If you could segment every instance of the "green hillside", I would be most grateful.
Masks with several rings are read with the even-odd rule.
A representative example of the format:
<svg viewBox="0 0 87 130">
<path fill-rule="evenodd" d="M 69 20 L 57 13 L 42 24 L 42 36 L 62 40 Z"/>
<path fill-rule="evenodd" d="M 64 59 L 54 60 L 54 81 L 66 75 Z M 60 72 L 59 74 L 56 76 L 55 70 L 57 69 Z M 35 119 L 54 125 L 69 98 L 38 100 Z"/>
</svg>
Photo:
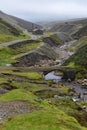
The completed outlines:
<svg viewBox="0 0 87 130">
<path fill-rule="evenodd" d="M 17 130 L 15 129 L 20 130 L 45 130 L 43 129 L 48 130 L 86 130 L 86 128 L 85 127 L 81 127 L 79 123 L 72 117 L 67 115 L 62 111 L 53 106 L 48 104 L 47 102 L 43 101 L 39 102 L 39 100 L 35 100 L 38 98 L 31 93 L 32 92 L 28 92 L 25 90 L 20 89 L 18 90 L 14 90 L 5 95 L 4 95 L 0 97 L 0 101 L 7 101 L 20 100 L 24 100 L 29 102 L 29 105 L 32 105 L 33 107 L 34 112 L 33 112 L 30 114 L 21 115 L 10 118 L 6 121 L 4 122 L 2 127 L 0 129 L 3 130 Z M 38 108 L 38 110 L 34 110 L 37 108 Z"/>
<path fill-rule="evenodd" d="M 71 56 L 68 60 L 65 61 L 64 65 L 69 65 L 67 66 L 73 67 L 78 69 L 79 68 L 83 68 L 87 69 L 87 36 L 84 36 L 81 38 L 76 42 L 69 48 L 71 52 L 72 50 L 75 54 Z"/>
<path fill-rule="evenodd" d="M 27 37 L 22 33 L 22 31 L 14 27 L 2 19 L 0 17 L 0 43 L 6 42 L 18 39 L 25 38 Z"/>
</svg>

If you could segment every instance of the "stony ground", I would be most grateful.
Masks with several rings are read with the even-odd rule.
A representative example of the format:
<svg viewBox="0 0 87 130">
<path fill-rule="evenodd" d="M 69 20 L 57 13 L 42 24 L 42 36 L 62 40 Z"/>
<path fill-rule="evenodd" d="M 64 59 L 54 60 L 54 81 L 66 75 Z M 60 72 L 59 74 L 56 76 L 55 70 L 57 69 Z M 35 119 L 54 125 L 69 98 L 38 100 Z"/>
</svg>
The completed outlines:
<svg viewBox="0 0 87 130">
<path fill-rule="evenodd" d="M 30 103 L 26 101 L 18 100 L 16 101 L 2 102 L 0 102 L 0 123 L 2 123 L 3 119 L 6 119 L 14 115 L 23 114 L 29 113 L 33 111 L 34 111 L 34 107 L 33 104 Z M 35 105 L 35 109 L 39 109 L 36 107 Z"/>
</svg>

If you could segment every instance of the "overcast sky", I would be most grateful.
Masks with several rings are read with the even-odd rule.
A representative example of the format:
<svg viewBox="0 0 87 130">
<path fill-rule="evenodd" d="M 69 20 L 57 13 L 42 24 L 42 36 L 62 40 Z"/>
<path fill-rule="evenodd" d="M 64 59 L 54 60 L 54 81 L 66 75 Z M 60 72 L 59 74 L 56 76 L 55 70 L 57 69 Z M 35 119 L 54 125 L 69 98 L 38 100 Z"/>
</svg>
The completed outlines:
<svg viewBox="0 0 87 130">
<path fill-rule="evenodd" d="M 4 11 L 6 13 L 22 18 L 29 21 L 49 21 L 68 19 L 78 18 L 87 17 L 87 0 L 0 0 L 0 10 Z"/>
</svg>

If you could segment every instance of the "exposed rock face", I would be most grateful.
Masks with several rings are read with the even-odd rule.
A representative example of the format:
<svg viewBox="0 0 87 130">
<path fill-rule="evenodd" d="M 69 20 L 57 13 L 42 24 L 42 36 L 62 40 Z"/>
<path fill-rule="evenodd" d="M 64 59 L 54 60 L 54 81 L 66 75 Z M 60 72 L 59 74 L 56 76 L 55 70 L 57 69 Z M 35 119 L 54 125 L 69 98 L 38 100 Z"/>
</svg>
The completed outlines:
<svg viewBox="0 0 87 130">
<path fill-rule="evenodd" d="M 43 44 L 43 45 L 37 48 L 36 50 L 32 51 L 29 52 L 25 54 L 18 58 L 17 59 L 18 62 L 14 63 L 13 62 L 13 66 L 28 66 L 26 67 L 37 65 L 44 65 L 42 64 L 46 65 L 45 64 L 47 65 L 48 60 L 52 60 L 52 61 L 57 59 L 59 56 L 52 47 L 51 47 L 47 44 Z M 33 44 L 34 40 L 29 40 L 29 42 L 27 41 L 25 42 L 26 41 L 22 42 L 17 43 L 19 44 L 15 44 L 9 47 L 13 48 L 11 49 L 15 49 L 21 46 L 28 44 L 32 42 Z M 38 42 L 37 40 L 36 42 Z"/>
<path fill-rule="evenodd" d="M 15 49 L 19 48 L 28 44 L 36 42 L 34 43 L 38 43 L 38 41 L 34 40 L 27 40 L 25 41 L 18 42 L 15 44 L 9 45 L 10 48 Z"/>
<path fill-rule="evenodd" d="M 39 60 L 47 60 L 51 59 L 47 56 L 45 54 L 34 51 L 34 52 L 29 53 L 29 54 L 22 57 L 18 59 L 18 62 L 12 64 L 15 66 L 32 66 L 36 64 L 39 64 L 37 63 L 41 61 Z"/>
<path fill-rule="evenodd" d="M 58 45 L 58 43 L 50 37 L 45 37 L 47 38 L 43 38 L 43 41 L 52 47 L 55 46 L 57 47 Z"/>
</svg>

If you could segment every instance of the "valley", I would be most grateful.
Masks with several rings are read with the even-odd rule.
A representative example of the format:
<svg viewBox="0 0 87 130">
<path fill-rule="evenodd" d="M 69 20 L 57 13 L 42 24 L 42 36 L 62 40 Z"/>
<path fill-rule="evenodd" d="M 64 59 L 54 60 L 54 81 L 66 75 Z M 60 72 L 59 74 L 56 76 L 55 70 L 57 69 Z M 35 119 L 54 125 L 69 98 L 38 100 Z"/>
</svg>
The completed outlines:
<svg viewBox="0 0 87 130">
<path fill-rule="evenodd" d="M 41 25 L 35 24 L 6 14 L 0 11 L 0 130 L 87 130 L 87 31 L 85 27 L 87 26 L 87 19 L 75 20 L 52 23 Z"/>
</svg>

